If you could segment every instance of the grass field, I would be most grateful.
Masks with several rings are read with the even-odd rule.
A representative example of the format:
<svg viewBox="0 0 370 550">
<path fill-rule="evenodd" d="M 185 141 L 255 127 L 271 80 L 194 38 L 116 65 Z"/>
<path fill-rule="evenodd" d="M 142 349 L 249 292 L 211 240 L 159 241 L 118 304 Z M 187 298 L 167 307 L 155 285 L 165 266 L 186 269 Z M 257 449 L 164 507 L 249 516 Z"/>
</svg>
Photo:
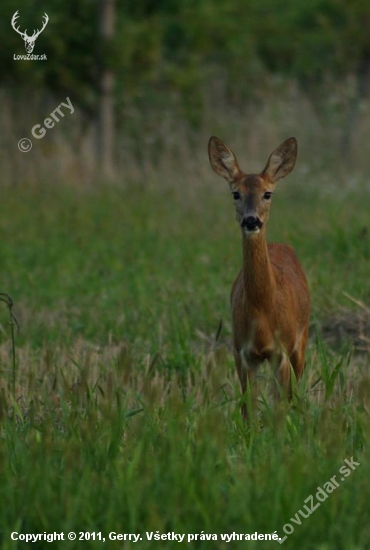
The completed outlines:
<svg viewBox="0 0 370 550">
<path fill-rule="evenodd" d="M 1 291 L 9 293 L 15 302 L 14 312 L 22 329 L 17 337 L 15 389 L 7 308 L 1 308 L 1 374 L 0 515 L 1 549 L 24 548 L 24 542 L 11 540 L 10 533 L 77 533 L 77 540 L 54 544 L 59 548 L 174 548 L 179 542 L 149 539 L 145 533 L 184 534 L 189 548 L 281 548 L 278 541 L 222 539 L 221 535 L 267 533 L 287 536 L 282 548 L 321 550 L 359 550 L 370 548 L 369 504 L 370 500 L 369 420 L 370 404 L 369 343 L 365 316 L 357 334 L 346 331 L 346 322 L 370 303 L 369 185 L 362 182 L 347 182 L 296 172 L 275 193 L 268 231 L 269 239 L 292 244 L 305 267 L 312 295 L 312 326 L 305 376 L 296 389 L 293 405 L 276 407 L 268 398 L 268 370 L 262 372 L 260 409 L 247 429 L 239 414 L 240 391 L 229 346 L 230 335 L 229 290 L 241 263 L 240 236 L 226 184 L 211 174 L 204 185 L 177 175 L 171 186 L 133 182 L 121 189 L 102 185 L 94 190 L 39 185 L 3 189 L 0 210 Z M 338 485 L 308 519 L 305 507 L 335 474 Z M 109 540 L 110 532 L 142 535 L 138 542 Z M 326 337 L 340 316 L 342 326 L 335 344 Z M 107 539 L 78 541 L 80 531 Z M 338 473 L 351 458 L 359 465 Z M 34 544 L 34 548 L 50 547 L 43 539 Z M 204 540 L 206 534 L 217 535 L 217 540 Z"/>
</svg>

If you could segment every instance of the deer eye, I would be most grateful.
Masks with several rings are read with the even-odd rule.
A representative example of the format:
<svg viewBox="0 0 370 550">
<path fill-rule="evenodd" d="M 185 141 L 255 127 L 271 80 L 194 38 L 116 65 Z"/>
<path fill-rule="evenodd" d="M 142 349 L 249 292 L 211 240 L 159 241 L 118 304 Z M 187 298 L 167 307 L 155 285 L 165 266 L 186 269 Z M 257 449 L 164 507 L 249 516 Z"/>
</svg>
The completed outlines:
<svg viewBox="0 0 370 550">
<path fill-rule="evenodd" d="M 272 192 L 265 192 L 263 198 L 267 200 L 270 200 L 272 195 Z"/>
<path fill-rule="evenodd" d="M 232 193 L 234 200 L 239 200 L 240 198 L 240 193 L 237 191 L 236 191 L 232 192 Z"/>
</svg>

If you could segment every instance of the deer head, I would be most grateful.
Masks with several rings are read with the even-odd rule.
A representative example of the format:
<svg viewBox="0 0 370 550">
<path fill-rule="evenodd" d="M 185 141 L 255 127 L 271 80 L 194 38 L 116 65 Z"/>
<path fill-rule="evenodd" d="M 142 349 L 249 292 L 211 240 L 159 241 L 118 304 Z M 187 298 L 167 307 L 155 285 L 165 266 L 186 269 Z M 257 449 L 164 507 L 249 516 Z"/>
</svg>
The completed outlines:
<svg viewBox="0 0 370 550">
<path fill-rule="evenodd" d="M 212 137 L 209 142 L 209 157 L 213 170 L 228 181 L 233 196 L 236 213 L 236 218 L 244 232 L 245 236 L 249 237 L 258 234 L 267 221 L 271 204 L 271 199 L 276 183 L 290 173 L 294 167 L 297 155 L 297 142 L 295 138 L 289 138 L 273 151 L 263 171 L 259 174 L 245 174 L 240 168 L 234 153 L 218 138 Z"/>
<path fill-rule="evenodd" d="M 45 13 L 43 17 L 45 18 L 42 28 L 39 30 L 34 30 L 33 35 L 29 37 L 27 34 L 27 29 L 22 33 L 19 28 L 16 27 L 16 21 L 19 16 L 17 10 L 13 16 L 11 23 L 13 28 L 17 33 L 21 35 L 22 38 L 25 42 L 25 46 L 27 53 L 32 53 L 34 48 L 35 42 L 39 35 L 45 28 L 49 20 L 48 15 Z"/>
</svg>

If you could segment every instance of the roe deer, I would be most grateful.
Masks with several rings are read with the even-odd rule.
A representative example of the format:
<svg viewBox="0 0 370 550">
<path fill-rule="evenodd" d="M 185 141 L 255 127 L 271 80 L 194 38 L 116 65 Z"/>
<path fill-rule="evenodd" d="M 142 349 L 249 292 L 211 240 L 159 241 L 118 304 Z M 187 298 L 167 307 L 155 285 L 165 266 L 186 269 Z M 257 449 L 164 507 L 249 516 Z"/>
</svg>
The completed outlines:
<svg viewBox="0 0 370 550">
<path fill-rule="evenodd" d="M 216 137 L 211 137 L 208 150 L 211 166 L 216 173 L 226 179 L 229 184 L 234 201 L 237 222 L 241 226 L 243 250 L 243 266 L 232 287 L 231 294 L 231 301 L 233 332 L 233 348 L 236 366 L 243 394 L 257 368 L 265 359 L 274 366 L 277 379 L 288 398 L 291 398 L 291 365 L 298 380 L 303 371 L 305 351 L 308 337 L 310 300 L 306 278 L 299 261 L 290 247 L 282 244 L 266 244 L 266 228 L 271 202 L 271 198 L 277 182 L 291 172 L 295 164 L 297 153 L 297 143 L 295 138 L 290 138 L 273 151 L 263 171 L 259 174 L 246 174 L 240 170 L 237 160 L 233 152 Z M 247 419 L 247 407 L 243 403 L 242 408 L 243 417 Z"/>
</svg>

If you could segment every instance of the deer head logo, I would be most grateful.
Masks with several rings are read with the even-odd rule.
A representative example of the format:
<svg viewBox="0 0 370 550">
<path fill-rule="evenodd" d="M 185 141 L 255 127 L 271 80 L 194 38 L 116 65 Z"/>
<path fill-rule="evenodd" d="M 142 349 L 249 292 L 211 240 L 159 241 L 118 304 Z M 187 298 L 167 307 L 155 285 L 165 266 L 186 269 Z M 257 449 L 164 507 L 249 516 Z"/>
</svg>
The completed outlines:
<svg viewBox="0 0 370 550">
<path fill-rule="evenodd" d="M 43 31 L 47 24 L 49 20 L 48 15 L 45 13 L 43 17 L 45 18 L 43 22 L 43 27 L 39 30 L 34 30 L 33 35 L 29 37 L 27 34 L 27 28 L 24 33 L 20 31 L 16 26 L 16 21 L 19 16 L 17 10 L 13 16 L 11 23 L 13 28 L 16 32 L 20 34 L 25 43 L 25 46 L 27 53 L 32 53 L 34 48 L 35 42 L 39 35 Z"/>
</svg>

